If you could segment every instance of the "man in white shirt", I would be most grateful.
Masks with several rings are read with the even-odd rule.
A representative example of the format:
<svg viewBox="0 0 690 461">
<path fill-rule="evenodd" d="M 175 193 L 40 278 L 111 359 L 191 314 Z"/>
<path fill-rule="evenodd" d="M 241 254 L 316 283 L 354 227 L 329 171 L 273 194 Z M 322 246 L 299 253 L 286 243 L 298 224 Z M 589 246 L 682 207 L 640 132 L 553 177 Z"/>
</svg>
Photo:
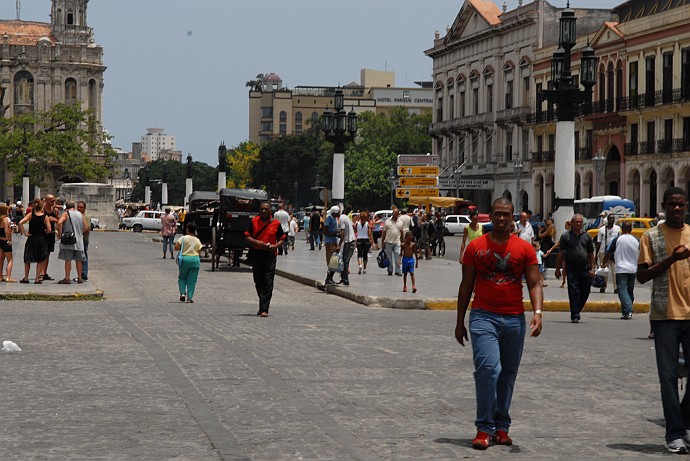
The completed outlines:
<svg viewBox="0 0 690 461">
<path fill-rule="evenodd" d="M 349 264 L 354 252 L 356 245 L 356 237 L 354 227 L 351 219 L 349 215 L 353 209 L 349 206 L 345 206 L 344 211 L 341 215 L 338 223 L 341 246 L 340 252 L 343 264 L 341 274 L 341 279 L 339 283 L 349 287 Z"/>
<path fill-rule="evenodd" d="M 620 226 L 614 224 L 615 218 L 613 214 L 609 214 L 606 219 L 606 225 L 599 228 L 595 246 L 595 257 L 600 267 L 603 268 L 608 266 L 610 275 L 614 283 L 614 293 L 618 293 L 618 288 L 616 278 L 615 264 L 611 261 L 606 265 L 603 264 L 604 257 L 612 241 L 621 234 L 621 230 Z M 599 289 L 601 293 L 605 292 L 606 286 Z"/>
<path fill-rule="evenodd" d="M 290 217 L 287 211 L 284 210 L 284 206 L 281 202 L 279 205 L 279 210 L 274 213 L 274 218 L 280 222 L 283 232 L 286 236 L 289 232 L 289 227 Z M 279 250 L 278 254 L 282 256 L 283 252 L 286 256 L 288 253 L 288 240 L 284 238 L 283 245 L 277 250 Z"/>
<path fill-rule="evenodd" d="M 634 288 L 637 269 L 637 264 L 640 251 L 640 243 L 638 239 L 631 234 L 632 228 L 632 222 L 626 220 L 621 227 L 622 234 L 618 237 L 614 238 L 606 252 L 604 259 L 604 264 L 610 264 L 612 258 L 615 265 L 615 277 L 618 289 L 618 295 L 621 302 L 621 319 L 629 320 L 633 317 Z"/>
<path fill-rule="evenodd" d="M 396 275 L 402 276 L 400 256 L 400 251 L 403 234 L 403 223 L 401 219 L 399 210 L 395 207 L 392 207 L 393 213 L 391 218 L 387 219 L 382 227 L 382 240 L 385 252 L 389 261 L 388 272 L 389 277 L 393 275 L 394 264 Z"/>
<path fill-rule="evenodd" d="M 521 212 L 519 221 L 516 227 L 515 232 L 519 237 L 531 245 L 533 244 L 535 237 L 534 230 L 531 224 L 528 220 L 528 214 L 525 212 Z"/>
</svg>

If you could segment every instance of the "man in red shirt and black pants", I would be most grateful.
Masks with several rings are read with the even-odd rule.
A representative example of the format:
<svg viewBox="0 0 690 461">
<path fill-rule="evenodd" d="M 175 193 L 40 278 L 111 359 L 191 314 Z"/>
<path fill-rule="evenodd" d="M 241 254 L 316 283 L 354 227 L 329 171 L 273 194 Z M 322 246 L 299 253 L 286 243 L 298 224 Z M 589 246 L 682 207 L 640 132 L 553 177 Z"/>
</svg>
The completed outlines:
<svg viewBox="0 0 690 461">
<path fill-rule="evenodd" d="M 277 250 L 282 244 L 286 236 L 279 221 L 274 219 L 271 214 L 271 207 L 267 201 L 260 204 L 260 214 L 251 220 L 249 227 L 245 233 L 246 240 L 250 248 L 252 269 L 255 286 L 259 299 L 259 311 L 256 315 L 267 318 L 273 289 L 277 254 Z"/>
<path fill-rule="evenodd" d="M 457 307 L 458 311 L 455 337 L 462 346 L 469 337 L 464 322 L 465 314 L 470 303 L 473 290 L 475 294 L 470 314 L 469 331 L 472 338 L 477 415 L 476 422 L 477 434 L 471 445 L 476 449 L 487 449 L 491 441 L 501 445 L 513 445 L 508 433 L 512 422 L 509 413 L 514 386 L 520 363 L 526 331 L 526 326 L 522 295 L 522 276 L 526 280 L 534 313 L 530 323 L 531 336 L 539 336 L 542 328 L 542 310 L 543 294 L 535 251 L 530 244 L 510 232 L 513 221 L 513 206 L 509 199 L 500 198 L 492 203 L 491 220 L 493 224 L 493 231 L 473 240 L 467 247 L 462 259 L 462 279 L 459 290 Z"/>
</svg>

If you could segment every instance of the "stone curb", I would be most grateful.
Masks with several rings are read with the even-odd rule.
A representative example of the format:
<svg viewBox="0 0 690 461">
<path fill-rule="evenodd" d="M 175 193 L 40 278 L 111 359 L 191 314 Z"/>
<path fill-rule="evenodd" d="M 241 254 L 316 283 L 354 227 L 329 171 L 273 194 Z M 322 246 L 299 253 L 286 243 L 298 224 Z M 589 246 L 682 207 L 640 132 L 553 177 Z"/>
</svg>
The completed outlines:
<svg viewBox="0 0 690 461">
<path fill-rule="evenodd" d="M 104 291 L 100 290 L 96 290 L 91 292 L 56 293 L 38 293 L 29 291 L 24 293 L 18 292 L 0 294 L 0 300 L 21 300 L 44 301 L 67 301 L 100 300 L 104 299 Z"/>
<path fill-rule="evenodd" d="M 438 310 L 457 310 L 457 299 L 416 299 L 404 300 L 395 298 L 361 295 L 348 288 L 337 285 L 326 286 L 322 282 L 306 277 L 288 272 L 280 269 L 276 269 L 276 275 L 316 288 L 329 294 L 336 295 L 366 306 L 403 309 Z M 586 304 L 585 311 L 592 312 L 601 312 L 620 313 L 620 303 L 616 301 L 593 301 Z M 543 310 L 553 312 L 570 312 L 568 301 L 552 301 L 544 300 L 543 305 Z M 633 312 L 638 314 L 649 312 L 650 303 L 634 303 Z M 531 311 L 531 302 L 523 301 L 526 310 Z"/>
</svg>

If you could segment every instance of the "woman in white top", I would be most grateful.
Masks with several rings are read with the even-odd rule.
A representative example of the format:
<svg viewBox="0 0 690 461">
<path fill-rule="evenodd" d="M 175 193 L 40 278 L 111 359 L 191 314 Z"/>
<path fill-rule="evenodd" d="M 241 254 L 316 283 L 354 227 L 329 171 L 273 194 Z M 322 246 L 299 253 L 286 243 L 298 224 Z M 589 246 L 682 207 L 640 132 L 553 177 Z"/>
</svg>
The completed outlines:
<svg viewBox="0 0 690 461">
<path fill-rule="evenodd" d="M 360 215 L 355 227 L 356 237 L 357 256 L 359 269 L 358 274 L 366 273 L 369 249 L 374 242 L 372 230 L 373 226 L 369 218 L 369 214 L 367 211 L 363 211 Z"/>
</svg>

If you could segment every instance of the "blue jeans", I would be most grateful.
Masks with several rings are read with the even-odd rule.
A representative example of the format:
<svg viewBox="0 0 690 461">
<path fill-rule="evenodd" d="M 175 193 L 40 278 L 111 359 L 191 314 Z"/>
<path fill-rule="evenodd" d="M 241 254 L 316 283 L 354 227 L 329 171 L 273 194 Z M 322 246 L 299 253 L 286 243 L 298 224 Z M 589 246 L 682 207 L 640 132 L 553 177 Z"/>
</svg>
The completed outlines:
<svg viewBox="0 0 690 461">
<path fill-rule="evenodd" d="M 690 429 L 690 392 L 686 392 L 683 400 L 679 402 L 678 383 L 678 369 L 679 347 L 682 343 L 686 365 L 690 363 L 690 320 L 653 320 L 651 322 L 655 337 L 655 349 L 660 386 L 663 411 L 666 423 L 666 431 L 665 438 L 667 442 L 684 437 L 686 429 Z"/>
<path fill-rule="evenodd" d="M 317 245 L 321 245 L 319 232 L 315 231 L 310 233 L 309 242 L 310 240 L 310 250 L 314 250 L 315 243 Z"/>
<path fill-rule="evenodd" d="M 591 289 L 591 278 L 588 271 L 583 272 L 567 267 L 567 273 L 568 293 L 571 315 L 571 320 L 580 320 L 580 313 L 586 305 Z"/>
<path fill-rule="evenodd" d="M 388 274 L 392 274 L 394 266 L 395 264 L 395 274 L 403 274 L 400 265 L 400 244 L 396 242 L 397 243 L 385 243 L 385 252 L 387 257 L 389 261 L 389 265 L 387 269 L 388 270 Z"/>
<path fill-rule="evenodd" d="M 514 315 L 501 315 L 481 309 L 470 309 L 469 329 L 473 350 L 475 386 L 477 405 L 477 417 L 475 424 L 478 430 L 493 435 L 498 430 L 510 431 L 511 419 L 509 413 L 515 381 L 518 373 L 526 331 L 526 323 L 524 314 Z"/>
<path fill-rule="evenodd" d="M 343 244 L 342 251 L 343 269 L 341 272 L 341 281 L 349 283 L 349 264 L 354 252 L 356 244 L 354 241 L 347 243 Z"/>
<path fill-rule="evenodd" d="M 632 314 L 633 310 L 634 294 L 633 292 L 635 284 L 636 274 L 624 273 L 625 274 L 616 273 L 615 275 L 618 294 L 621 304 L 622 315 Z"/>
<path fill-rule="evenodd" d="M 166 254 L 166 250 L 169 245 L 169 252 L 172 254 L 174 250 L 174 235 L 170 235 L 172 236 L 162 236 L 163 240 L 163 251 L 164 255 Z"/>
<path fill-rule="evenodd" d="M 193 299 L 194 294 L 200 268 L 200 260 L 199 256 L 183 256 L 179 267 L 178 280 L 178 286 L 180 295 L 186 295 L 188 299 Z"/>
</svg>

